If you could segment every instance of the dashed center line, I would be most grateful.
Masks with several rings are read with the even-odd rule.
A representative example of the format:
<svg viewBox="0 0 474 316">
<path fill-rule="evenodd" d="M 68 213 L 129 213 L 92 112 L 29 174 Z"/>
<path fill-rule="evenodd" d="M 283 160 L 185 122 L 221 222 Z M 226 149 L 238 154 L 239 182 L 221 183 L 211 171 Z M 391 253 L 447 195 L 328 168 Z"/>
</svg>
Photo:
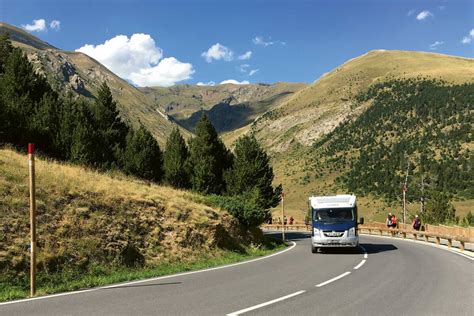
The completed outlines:
<svg viewBox="0 0 474 316">
<path fill-rule="evenodd" d="M 321 283 L 315 286 L 317 287 L 321 287 L 328 284 L 333 282 L 346 276 L 350 274 L 351 272 L 348 271 L 344 273 L 331 279 Z"/>
<path fill-rule="evenodd" d="M 365 259 L 361 261 L 358 265 L 354 267 L 355 270 L 359 269 L 361 266 L 365 264 L 366 260 Z"/>
<path fill-rule="evenodd" d="M 272 304 L 288 299 L 306 292 L 307 291 L 303 290 L 269 301 L 256 305 L 234 312 L 227 314 L 227 316 L 234 316 L 243 314 Z M 317 284 L 316 287 L 321 287 L 331 283 L 344 277 L 352 273 L 348 271 L 344 273 L 324 282 Z M 356 266 L 353 268 L 356 270 L 363 266 L 366 262 L 368 257 L 368 253 L 364 247 L 360 246 L 360 247 L 364 252 L 364 259 Z"/>
<path fill-rule="evenodd" d="M 244 309 L 231 313 L 227 314 L 227 316 L 234 316 L 238 315 L 266 306 L 282 301 L 301 294 L 307 291 L 303 290 L 302 290 L 270 301 L 269 301 L 253 306 Z"/>
</svg>

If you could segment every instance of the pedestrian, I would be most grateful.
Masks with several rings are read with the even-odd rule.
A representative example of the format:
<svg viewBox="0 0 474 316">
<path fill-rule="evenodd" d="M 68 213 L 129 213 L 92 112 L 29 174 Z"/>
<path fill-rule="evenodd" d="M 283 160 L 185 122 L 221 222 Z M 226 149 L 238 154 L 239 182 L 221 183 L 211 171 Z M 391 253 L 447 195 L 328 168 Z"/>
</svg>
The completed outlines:
<svg viewBox="0 0 474 316">
<path fill-rule="evenodd" d="M 388 215 L 386 221 L 386 226 L 389 228 L 393 227 L 392 226 L 392 213 L 388 213 Z"/>
<path fill-rule="evenodd" d="M 289 222 L 290 225 L 293 225 L 294 220 L 293 216 L 291 216 Z"/>
<path fill-rule="evenodd" d="M 397 228 L 397 219 L 394 213 L 392 216 L 392 228 Z"/>
<path fill-rule="evenodd" d="M 287 225 L 288 220 L 286 216 L 284 216 L 284 225 Z"/>
<path fill-rule="evenodd" d="M 421 221 L 418 215 L 415 215 L 415 218 L 414 218 L 412 226 L 413 226 L 413 229 L 419 231 L 421 227 Z"/>
</svg>

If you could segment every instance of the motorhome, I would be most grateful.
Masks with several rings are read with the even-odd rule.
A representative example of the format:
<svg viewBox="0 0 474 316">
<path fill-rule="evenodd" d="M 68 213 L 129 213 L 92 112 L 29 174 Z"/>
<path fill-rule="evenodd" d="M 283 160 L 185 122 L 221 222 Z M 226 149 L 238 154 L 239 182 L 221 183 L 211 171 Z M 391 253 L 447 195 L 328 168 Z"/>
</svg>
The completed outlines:
<svg viewBox="0 0 474 316">
<path fill-rule="evenodd" d="M 354 248 L 359 247 L 358 224 L 363 224 L 364 220 L 361 217 L 358 223 L 357 218 L 357 204 L 355 195 L 337 195 L 333 196 L 313 196 L 309 198 L 309 204 L 312 221 L 312 229 L 311 248 L 313 253 L 317 253 L 319 248 L 332 247 L 349 247 Z"/>
</svg>

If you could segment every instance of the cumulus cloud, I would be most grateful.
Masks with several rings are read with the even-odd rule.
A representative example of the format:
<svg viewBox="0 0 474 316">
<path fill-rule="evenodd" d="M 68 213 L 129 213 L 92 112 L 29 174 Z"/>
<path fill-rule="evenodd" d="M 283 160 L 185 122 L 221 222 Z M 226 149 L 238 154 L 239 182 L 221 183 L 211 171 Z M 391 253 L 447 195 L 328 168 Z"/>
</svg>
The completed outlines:
<svg viewBox="0 0 474 316">
<path fill-rule="evenodd" d="M 58 20 L 53 20 L 50 24 L 50 28 L 54 30 L 60 30 L 60 26 L 61 22 Z"/>
<path fill-rule="evenodd" d="M 222 84 L 230 84 L 243 85 L 250 84 L 250 82 L 246 80 L 242 81 L 239 82 L 239 81 L 232 79 L 227 79 L 229 80 L 225 80 L 219 83 Z"/>
<path fill-rule="evenodd" d="M 248 75 L 251 76 L 252 76 L 260 70 L 258 69 L 254 69 L 250 70 L 250 71 Z"/>
<path fill-rule="evenodd" d="M 233 60 L 234 56 L 234 54 L 232 50 L 225 46 L 220 44 L 221 43 L 217 43 L 213 45 L 207 50 L 208 51 L 202 53 L 201 55 L 208 63 L 212 62 L 213 58 L 215 60 L 220 60 L 229 61 Z"/>
<path fill-rule="evenodd" d="M 444 42 L 442 41 L 436 41 L 429 46 L 431 50 L 437 50 L 438 47 L 444 44 Z"/>
<path fill-rule="evenodd" d="M 148 34 L 137 33 L 132 35 L 129 39 L 126 35 L 118 35 L 96 46 L 87 44 L 75 50 L 84 53 L 97 60 L 119 76 L 129 80 L 139 86 L 170 86 L 180 81 L 190 79 L 195 70 L 190 63 L 183 63 L 173 57 L 163 58 L 163 50 L 156 46 L 154 39 Z"/>
<path fill-rule="evenodd" d="M 44 19 L 35 19 L 32 24 L 21 25 L 23 26 L 21 27 L 30 32 L 37 32 L 44 31 L 47 29 L 46 22 Z"/>
<path fill-rule="evenodd" d="M 421 21 L 434 16 L 430 11 L 426 10 L 422 11 L 416 16 L 416 18 L 417 20 Z"/>
<path fill-rule="evenodd" d="M 256 36 L 256 37 L 252 39 L 253 43 L 256 45 L 264 46 L 265 47 L 277 44 L 284 45 L 286 45 L 286 42 L 278 41 L 271 41 L 271 36 L 268 41 L 265 41 L 263 37 L 261 36 Z"/>
<path fill-rule="evenodd" d="M 471 43 L 474 38 L 474 29 L 471 29 L 468 35 L 462 38 L 461 43 L 466 44 L 467 44 Z"/>
<path fill-rule="evenodd" d="M 199 82 L 198 81 L 197 86 L 214 86 L 216 83 L 214 81 L 210 81 L 206 83 L 204 82 Z"/>
<path fill-rule="evenodd" d="M 248 51 L 243 54 L 239 56 L 238 57 L 239 60 L 246 60 L 250 59 L 252 55 L 252 51 Z"/>
</svg>

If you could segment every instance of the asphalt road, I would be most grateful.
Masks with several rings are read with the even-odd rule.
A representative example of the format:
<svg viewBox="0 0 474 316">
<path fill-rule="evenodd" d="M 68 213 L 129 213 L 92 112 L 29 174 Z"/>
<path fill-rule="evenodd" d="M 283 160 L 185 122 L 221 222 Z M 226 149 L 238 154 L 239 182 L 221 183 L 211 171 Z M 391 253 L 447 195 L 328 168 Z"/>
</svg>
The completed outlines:
<svg viewBox="0 0 474 316">
<path fill-rule="evenodd" d="M 310 315 L 314 314 L 345 315 L 349 314 L 364 315 L 474 315 L 474 261 L 456 254 L 431 247 L 400 240 L 365 236 L 361 236 L 361 244 L 365 251 L 350 253 L 340 250 L 316 254 L 311 253 L 309 235 L 302 233 L 288 233 L 288 237 L 297 245 L 283 253 L 261 260 L 220 269 L 118 285 L 114 287 L 95 289 L 91 291 L 0 305 L 0 315 L 224 315 L 228 314 L 263 315 Z"/>
</svg>

